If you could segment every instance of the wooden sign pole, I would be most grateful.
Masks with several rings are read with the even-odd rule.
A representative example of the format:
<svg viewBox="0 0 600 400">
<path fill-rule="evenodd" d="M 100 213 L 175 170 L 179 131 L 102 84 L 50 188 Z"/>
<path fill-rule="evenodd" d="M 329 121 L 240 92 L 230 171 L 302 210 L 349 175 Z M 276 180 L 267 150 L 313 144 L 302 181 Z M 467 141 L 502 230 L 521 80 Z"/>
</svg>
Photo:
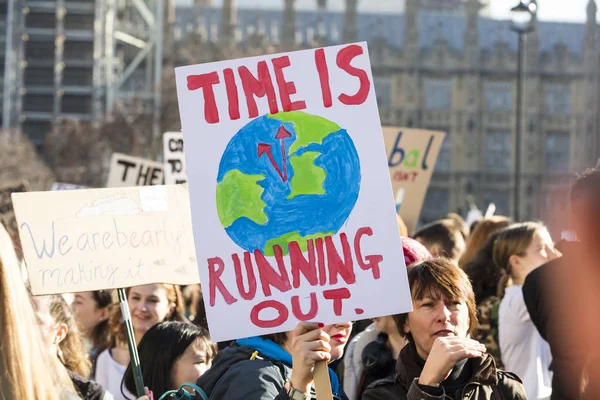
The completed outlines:
<svg viewBox="0 0 600 400">
<path fill-rule="evenodd" d="M 319 361 L 315 363 L 314 374 L 314 378 L 316 394 L 318 400 L 333 400 L 333 396 L 329 374 L 327 361 Z"/>
</svg>

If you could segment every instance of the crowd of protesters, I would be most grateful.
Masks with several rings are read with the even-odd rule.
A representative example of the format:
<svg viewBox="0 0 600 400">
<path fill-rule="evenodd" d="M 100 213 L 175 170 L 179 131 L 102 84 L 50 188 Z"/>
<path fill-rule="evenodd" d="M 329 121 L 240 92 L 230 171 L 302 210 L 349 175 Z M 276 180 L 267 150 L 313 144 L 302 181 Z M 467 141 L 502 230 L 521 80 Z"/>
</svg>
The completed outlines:
<svg viewBox="0 0 600 400">
<path fill-rule="evenodd" d="M 147 397 L 157 399 L 166 392 L 178 390 L 184 383 L 195 383 L 197 390 L 187 387 L 189 398 L 223 400 L 246 399 L 316 399 L 313 377 L 316 361 L 327 361 L 334 399 L 595 399 L 600 398 L 600 347 L 595 334 L 600 331 L 600 276 L 598 235 L 600 231 L 600 168 L 588 170 L 577 177 L 571 190 L 572 220 L 577 242 L 556 241 L 541 221 L 520 222 L 501 216 L 486 217 L 469 226 L 456 213 L 422 227 L 408 237 L 405 224 L 398 220 L 414 311 L 362 321 L 325 325 L 315 322 L 299 323 L 293 331 L 235 340 L 227 344 L 211 343 L 200 285 L 152 284 L 127 288 L 126 293 Z M 0 399 L 136 399 L 136 389 L 121 308 L 112 290 L 74 293 L 69 303 L 63 295 L 32 296 L 23 280 L 13 248 L 0 247 Z"/>
</svg>

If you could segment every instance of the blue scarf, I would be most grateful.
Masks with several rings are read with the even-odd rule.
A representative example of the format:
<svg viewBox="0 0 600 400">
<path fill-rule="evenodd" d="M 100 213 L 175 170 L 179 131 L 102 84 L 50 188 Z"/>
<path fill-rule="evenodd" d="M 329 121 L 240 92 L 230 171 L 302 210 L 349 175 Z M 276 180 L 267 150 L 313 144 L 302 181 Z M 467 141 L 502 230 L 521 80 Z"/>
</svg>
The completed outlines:
<svg viewBox="0 0 600 400">
<path fill-rule="evenodd" d="M 250 338 L 237 339 L 236 343 L 241 346 L 250 347 L 256 349 L 260 353 L 276 361 L 281 361 L 291 368 L 292 366 L 292 356 L 280 346 L 273 341 L 259 337 L 250 337 Z M 339 397 L 339 381 L 334 371 L 330 368 L 328 368 L 329 375 L 333 393 Z"/>
</svg>

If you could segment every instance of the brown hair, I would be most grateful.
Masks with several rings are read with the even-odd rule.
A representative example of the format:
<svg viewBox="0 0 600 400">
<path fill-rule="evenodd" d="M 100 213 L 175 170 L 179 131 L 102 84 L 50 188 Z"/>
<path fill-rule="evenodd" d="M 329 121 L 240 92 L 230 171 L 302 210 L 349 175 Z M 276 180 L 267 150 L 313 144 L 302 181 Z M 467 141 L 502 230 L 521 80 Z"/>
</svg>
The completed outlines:
<svg viewBox="0 0 600 400">
<path fill-rule="evenodd" d="M 586 246 L 586 250 L 595 256 L 600 256 L 599 247 L 596 245 L 597 241 L 597 233 L 600 228 L 600 207 L 597 206 L 600 202 L 600 164 L 594 168 L 587 169 L 582 173 L 577 175 L 577 177 L 571 188 L 570 196 L 572 215 L 578 223 L 577 230 L 577 234 L 579 238 Z"/>
<path fill-rule="evenodd" d="M 535 222 L 527 222 L 514 225 L 500 233 L 497 238 L 494 245 L 493 258 L 496 265 L 507 273 L 510 277 L 512 273 L 510 262 L 510 256 L 516 255 L 521 257 L 525 255 L 527 249 L 533 240 L 535 233 L 542 229 L 546 229 L 543 224 Z"/>
<path fill-rule="evenodd" d="M 491 235 L 502 230 L 510 225 L 512 221 L 508 218 L 503 216 L 493 216 L 484 219 L 479 222 L 477 226 L 472 232 L 466 243 L 466 248 L 464 253 L 460 259 L 459 264 L 463 268 L 468 263 L 474 260 L 480 250 Z"/>
<path fill-rule="evenodd" d="M 111 313 L 108 324 L 109 338 L 107 341 L 107 348 L 113 348 L 127 344 L 126 333 L 121 310 L 119 302 L 111 305 Z M 175 305 L 171 313 L 166 316 L 165 321 L 180 321 L 187 322 L 185 315 L 185 309 L 183 297 L 179 288 L 177 285 L 169 284 L 161 284 L 166 288 L 168 302 Z M 128 298 L 131 290 L 131 287 L 124 289 Z M 138 341 L 142 338 L 136 338 Z"/>
<path fill-rule="evenodd" d="M 76 393 L 75 389 L 65 369 L 56 358 L 50 355 L 44 345 L 32 306 L 25 286 L 19 274 L 19 266 L 6 231 L 0 226 L 0 336 L 2 343 L 0 350 L 0 399 L 22 399 L 57 400 L 64 398 L 65 392 Z"/>
<path fill-rule="evenodd" d="M 469 235 L 470 227 L 467 225 L 465 220 L 459 214 L 455 213 L 450 213 L 446 215 L 445 219 L 449 220 L 453 222 L 455 228 L 458 229 L 461 234 L 465 240 L 466 240 Z"/>
<path fill-rule="evenodd" d="M 109 334 L 108 318 L 102 321 L 95 326 L 90 334 L 93 349 L 97 349 L 98 354 L 106 348 Z M 97 309 L 101 309 L 105 308 L 110 310 L 110 307 L 113 303 L 113 290 L 100 290 L 91 292 Z"/>
<path fill-rule="evenodd" d="M 494 263 L 493 258 L 494 245 L 498 236 L 502 232 L 497 232 L 492 234 L 484 244 L 474 259 L 464 265 L 463 269 L 470 279 L 472 283 L 473 290 L 475 294 L 476 303 L 479 304 L 492 296 L 497 296 L 500 283 L 503 278 L 506 274 Z M 506 280 L 502 285 L 506 286 Z"/>
<path fill-rule="evenodd" d="M 87 354 L 84 349 L 81 334 L 77 326 L 76 320 L 69 306 L 63 296 L 54 294 L 56 295 L 38 296 L 37 300 L 47 303 L 48 311 L 53 321 L 53 326 L 44 328 L 54 330 L 61 324 L 67 325 L 67 333 L 63 340 L 58 344 L 60 351 L 59 358 L 68 370 L 82 377 L 88 377 L 90 373 L 90 369 L 91 365 Z"/>
<path fill-rule="evenodd" d="M 419 300 L 425 297 L 453 299 L 464 301 L 468 308 L 469 320 L 469 328 L 468 333 L 473 334 L 476 330 L 478 325 L 475 298 L 471 284 L 465 272 L 461 269 L 451 260 L 442 258 L 438 258 L 421 262 L 413 265 L 407 268 L 408 279 L 411 292 L 411 296 L 413 300 Z M 405 333 L 404 326 L 406 325 L 409 313 L 394 315 L 394 319 L 401 335 L 412 342 L 413 340 L 412 335 Z"/>
<path fill-rule="evenodd" d="M 455 220 L 449 219 L 442 219 L 422 227 L 412 235 L 412 238 L 416 239 L 423 243 L 430 251 L 431 246 L 438 244 L 442 249 L 442 254 L 440 256 L 454 259 L 458 259 L 464 250 L 465 242 L 462 234 L 458 228 Z M 436 256 L 436 254 L 431 255 Z"/>
</svg>

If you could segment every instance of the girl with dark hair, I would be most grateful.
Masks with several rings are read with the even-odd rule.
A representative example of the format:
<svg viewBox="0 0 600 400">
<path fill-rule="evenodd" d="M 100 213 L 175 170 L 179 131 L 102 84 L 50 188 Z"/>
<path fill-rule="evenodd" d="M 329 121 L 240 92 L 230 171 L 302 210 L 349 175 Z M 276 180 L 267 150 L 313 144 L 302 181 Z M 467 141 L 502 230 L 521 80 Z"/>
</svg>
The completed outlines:
<svg viewBox="0 0 600 400">
<path fill-rule="evenodd" d="M 144 383 L 153 394 L 156 399 L 169 390 L 178 389 L 184 382 L 195 383 L 200 376 L 210 368 L 212 361 L 216 354 L 216 348 L 210 340 L 207 331 L 188 322 L 169 321 L 157 324 L 148 330 L 138 345 L 138 350 Z M 135 384 L 131 364 L 127 368 L 124 378 L 124 384 L 129 392 L 135 393 Z"/>
<path fill-rule="evenodd" d="M 183 300 L 178 286 L 170 284 L 149 284 L 127 288 L 126 291 L 136 343 L 140 342 L 145 333 L 153 326 L 161 322 L 170 320 L 185 321 Z M 96 367 L 95 380 L 103 386 L 114 395 L 116 399 L 125 399 L 126 395 L 131 398 L 131 394 L 123 392 L 121 384 L 126 368 L 130 361 L 125 330 L 119 305 L 115 303 L 109 319 L 110 336 L 107 349 L 98 356 Z"/>
<path fill-rule="evenodd" d="M 450 260 L 438 258 L 416 264 L 408 268 L 408 278 L 414 311 L 394 316 L 399 331 L 409 342 L 400 352 L 394 376 L 373 383 L 364 394 L 363 399 L 368 400 L 420 400 L 449 398 L 469 400 L 514 399 L 522 400 L 526 398 L 523 386 L 514 375 L 497 369 L 493 357 L 486 353 L 485 346 L 471 338 L 477 327 L 475 299 L 471 283 L 463 270 Z"/>
</svg>

